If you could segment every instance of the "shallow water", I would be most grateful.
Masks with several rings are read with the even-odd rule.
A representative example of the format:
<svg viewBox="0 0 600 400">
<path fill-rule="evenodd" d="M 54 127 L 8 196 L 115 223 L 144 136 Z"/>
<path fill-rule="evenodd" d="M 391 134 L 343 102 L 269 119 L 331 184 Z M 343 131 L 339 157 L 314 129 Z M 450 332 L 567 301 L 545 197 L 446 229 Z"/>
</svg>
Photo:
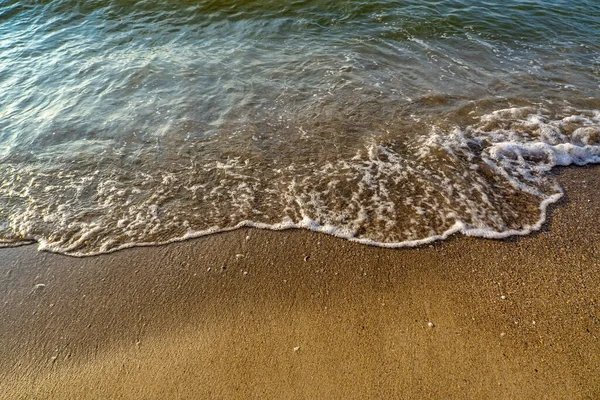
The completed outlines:
<svg viewBox="0 0 600 400">
<path fill-rule="evenodd" d="M 600 160 L 600 3 L 553 1 L 304 1 L 148 1 L 3 1 L 0 7 L 0 240 L 8 245 L 37 241 L 42 249 L 77 255 L 92 255 L 135 245 L 163 243 L 245 225 L 273 228 L 304 227 L 371 244 L 390 246 L 415 245 L 459 232 L 495 238 L 539 229 L 546 205 L 563 194 L 548 172 L 554 165 L 583 164 Z"/>
</svg>

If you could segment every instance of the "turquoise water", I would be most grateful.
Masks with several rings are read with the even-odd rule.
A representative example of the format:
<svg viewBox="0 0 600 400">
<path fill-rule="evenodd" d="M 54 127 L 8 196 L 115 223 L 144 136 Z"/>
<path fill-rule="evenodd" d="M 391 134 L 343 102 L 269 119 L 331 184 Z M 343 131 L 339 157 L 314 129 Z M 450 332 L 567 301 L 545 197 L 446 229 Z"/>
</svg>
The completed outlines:
<svg viewBox="0 0 600 400">
<path fill-rule="evenodd" d="M 560 198 L 562 191 L 547 172 L 557 164 L 600 162 L 600 2 L 592 1 L 332 1 L 74 1 L 2 1 L 0 5 L 0 239 L 6 246 L 37 241 L 42 249 L 77 255 L 92 255 L 135 245 L 164 243 L 246 225 L 277 229 L 303 227 L 366 243 L 387 246 L 413 245 L 445 237 L 455 232 L 490 237 L 527 233 L 540 227 L 546 205 Z"/>
</svg>

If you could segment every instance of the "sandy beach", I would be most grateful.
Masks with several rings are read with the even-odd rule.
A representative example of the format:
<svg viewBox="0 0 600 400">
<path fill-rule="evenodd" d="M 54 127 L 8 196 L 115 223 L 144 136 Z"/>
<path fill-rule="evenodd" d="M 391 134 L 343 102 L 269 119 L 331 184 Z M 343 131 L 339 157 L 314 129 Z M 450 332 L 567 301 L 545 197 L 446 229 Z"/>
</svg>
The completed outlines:
<svg viewBox="0 0 600 400">
<path fill-rule="evenodd" d="M 41 252 L 32 246 L 0 250 L 0 397 L 4 399 L 165 398 L 221 399 L 414 398 L 552 398 L 587 399 L 600 398 L 600 204 L 600 168 L 575 168 L 558 171 L 567 196 L 550 210 L 549 222 L 535 235 L 499 241 L 460 237 L 420 248 L 395 250 L 370 247 L 307 231 L 267 231 L 245 229 L 155 248 L 136 248 L 96 257 L 76 258 Z"/>
</svg>

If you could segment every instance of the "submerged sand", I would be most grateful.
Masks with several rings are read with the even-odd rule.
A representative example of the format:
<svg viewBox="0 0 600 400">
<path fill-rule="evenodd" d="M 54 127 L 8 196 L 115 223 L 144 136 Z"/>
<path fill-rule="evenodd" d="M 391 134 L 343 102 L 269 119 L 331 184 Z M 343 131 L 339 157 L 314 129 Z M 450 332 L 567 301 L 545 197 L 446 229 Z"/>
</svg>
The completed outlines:
<svg viewBox="0 0 600 400">
<path fill-rule="evenodd" d="M 385 249 L 356 244 L 321 234 L 298 230 L 279 232 L 245 229 L 155 248 L 136 248 L 102 256 L 79 259 L 37 251 L 34 246 L 0 250 L 0 398 L 157 398 L 308 398 L 568 398 L 573 399 L 600 398 L 600 167 L 562 170 L 560 179 L 568 195 L 553 211 L 542 232 L 531 236 L 497 241 L 461 237 L 415 249 Z"/>
</svg>

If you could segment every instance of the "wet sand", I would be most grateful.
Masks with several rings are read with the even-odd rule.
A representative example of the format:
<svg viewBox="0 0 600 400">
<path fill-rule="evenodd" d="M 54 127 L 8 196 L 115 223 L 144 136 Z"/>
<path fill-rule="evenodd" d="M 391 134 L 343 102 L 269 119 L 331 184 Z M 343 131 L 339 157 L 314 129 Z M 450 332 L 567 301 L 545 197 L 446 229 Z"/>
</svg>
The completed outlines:
<svg viewBox="0 0 600 400">
<path fill-rule="evenodd" d="M 422 248 L 393 250 L 370 247 L 307 231 L 276 232 L 245 229 L 160 247 L 131 249 L 103 256 L 79 259 L 36 251 L 36 246 L 0 250 L 0 399 L 28 398 L 158 398 L 262 398 L 303 399 L 326 398 L 568 398 L 573 399 L 600 398 L 600 167 L 569 169 L 559 172 L 568 196 L 556 206 L 543 230 L 535 235 L 501 241 L 459 237 Z"/>
</svg>

